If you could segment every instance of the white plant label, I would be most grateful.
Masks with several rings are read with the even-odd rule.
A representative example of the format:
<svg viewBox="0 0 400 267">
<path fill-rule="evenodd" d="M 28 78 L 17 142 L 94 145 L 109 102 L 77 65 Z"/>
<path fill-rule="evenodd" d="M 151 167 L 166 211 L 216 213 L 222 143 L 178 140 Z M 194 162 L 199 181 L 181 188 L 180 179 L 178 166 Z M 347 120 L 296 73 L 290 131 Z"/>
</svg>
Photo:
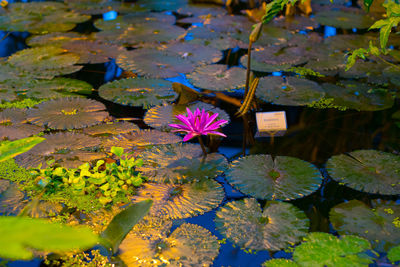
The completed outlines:
<svg viewBox="0 0 400 267">
<path fill-rule="evenodd" d="M 257 112 L 256 115 L 257 127 L 259 132 L 270 132 L 281 131 L 285 131 L 287 128 L 286 118 L 285 111 L 279 111 L 277 112 Z"/>
</svg>

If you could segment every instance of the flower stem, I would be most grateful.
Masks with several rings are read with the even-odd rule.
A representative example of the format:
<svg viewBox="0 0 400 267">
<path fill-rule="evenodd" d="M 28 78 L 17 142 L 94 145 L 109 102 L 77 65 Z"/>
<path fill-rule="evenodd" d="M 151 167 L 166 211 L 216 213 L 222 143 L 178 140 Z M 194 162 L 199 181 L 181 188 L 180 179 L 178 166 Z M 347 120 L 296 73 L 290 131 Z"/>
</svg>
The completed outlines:
<svg viewBox="0 0 400 267">
<path fill-rule="evenodd" d="M 201 137 L 202 136 L 198 136 L 198 139 L 202 149 L 203 153 L 203 160 L 207 155 L 207 154 L 205 146 Z"/>
</svg>

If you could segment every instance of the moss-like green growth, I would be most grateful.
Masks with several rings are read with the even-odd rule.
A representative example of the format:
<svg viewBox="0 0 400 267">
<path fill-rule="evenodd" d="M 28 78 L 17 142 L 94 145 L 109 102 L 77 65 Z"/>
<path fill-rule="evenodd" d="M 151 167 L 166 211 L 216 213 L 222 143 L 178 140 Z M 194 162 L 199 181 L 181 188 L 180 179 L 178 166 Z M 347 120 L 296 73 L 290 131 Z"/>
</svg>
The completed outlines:
<svg viewBox="0 0 400 267">
<path fill-rule="evenodd" d="M 292 67 L 287 70 L 289 72 L 294 72 L 299 75 L 304 77 L 307 76 L 321 77 L 325 77 L 326 76 L 322 74 L 311 69 L 303 67 Z"/>
<path fill-rule="evenodd" d="M 333 108 L 343 111 L 347 110 L 349 108 L 342 106 L 338 106 L 333 104 L 334 100 L 333 98 L 328 98 L 324 97 L 317 101 L 314 101 L 306 106 L 309 106 L 307 107 L 322 109 Z"/>
<path fill-rule="evenodd" d="M 111 267 L 114 265 L 109 262 L 109 259 L 105 256 L 101 255 L 100 251 L 98 250 L 93 250 L 89 252 L 83 252 L 72 256 L 70 255 L 65 255 L 56 260 L 51 260 L 46 258 L 44 262 L 46 265 L 57 266 L 71 266 L 94 267 Z"/>
<path fill-rule="evenodd" d="M 23 109 L 24 108 L 30 108 L 46 100 L 47 99 L 37 99 L 27 98 L 19 101 L 7 102 L 0 103 L 0 109 L 13 108 Z"/>
</svg>

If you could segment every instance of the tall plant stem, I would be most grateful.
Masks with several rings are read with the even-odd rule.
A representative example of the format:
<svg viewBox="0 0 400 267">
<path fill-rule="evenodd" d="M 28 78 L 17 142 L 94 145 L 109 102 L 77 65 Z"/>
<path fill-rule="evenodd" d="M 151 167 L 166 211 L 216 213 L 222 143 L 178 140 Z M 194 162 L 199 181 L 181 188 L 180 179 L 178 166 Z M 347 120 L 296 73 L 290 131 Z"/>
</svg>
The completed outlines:
<svg viewBox="0 0 400 267">
<path fill-rule="evenodd" d="M 244 98 L 246 98 L 246 96 L 249 90 L 250 79 L 251 65 L 251 55 L 252 43 L 253 45 L 252 41 L 249 42 L 248 51 L 247 65 L 246 76 L 246 80 L 245 89 Z"/>
<path fill-rule="evenodd" d="M 202 149 L 203 153 L 203 160 L 206 158 L 207 154 L 205 146 L 203 141 L 201 137 L 202 136 L 198 136 L 198 139 Z"/>
</svg>

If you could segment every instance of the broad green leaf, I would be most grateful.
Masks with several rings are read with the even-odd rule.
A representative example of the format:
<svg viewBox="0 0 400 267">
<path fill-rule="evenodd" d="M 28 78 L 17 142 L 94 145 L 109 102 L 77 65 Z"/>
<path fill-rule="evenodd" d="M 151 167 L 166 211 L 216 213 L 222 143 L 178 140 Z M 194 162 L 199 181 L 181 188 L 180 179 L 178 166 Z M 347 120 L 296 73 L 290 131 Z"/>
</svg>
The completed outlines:
<svg viewBox="0 0 400 267">
<path fill-rule="evenodd" d="M 388 24 L 388 20 L 386 19 L 381 19 L 383 20 L 379 20 L 375 22 L 372 26 L 370 26 L 369 30 L 374 29 L 379 29 Z"/>
<path fill-rule="evenodd" d="M 394 247 L 390 249 L 387 255 L 388 259 L 394 264 L 395 262 L 400 261 L 400 245 L 395 247 Z"/>
<path fill-rule="evenodd" d="M 31 149 L 36 145 L 40 143 L 45 140 L 45 138 L 39 137 L 27 137 L 29 138 L 25 138 L 10 142 L 8 141 L 3 142 L 0 146 L 0 162 L 10 159 Z"/>
<path fill-rule="evenodd" d="M 136 224 L 148 213 L 153 202 L 152 200 L 147 200 L 134 204 L 129 205 L 127 208 L 116 215 L 107 227 L 101 234 L 102 240 L 105 246 L 110 248 L 114 253 L 117 251 L 120 244 L 125 237 L 135 224 Z"/>
<path fill-rule="evenodd" d="M 392 28 L 397 26 L 400 21 L 400 17 L 393 17 L 388 19 L 388 23 L 380 29 L 380 42 L 382 50 L 384 51 L 386 47 Z"/>
<path fill-rule="evenodd" d="M 10 259 L 15 259 L 27 260 L 33 258 L 33 249 L 49 252 L 64 252 L 79 249 L 87 249 L 95 245 L 98 241 L 98 236 L 87 228 L 77 228 L 49 222 L 43 219 L 35 219 L 23 217 L 16 217 L 0 216 L 0 257 Z"/>
<path fill-rule="evenodd" d="M 364 0 L 364 5 L 367 9 L 369 12 L 369 9 L 373 2 L 373 0 Z"/>
<path fill-rule="evenodd" d="M 110 151 L 112 153 L 119 157 L 121 157 L 124 151 L 124 148 L 120 147 L 112 147 Z"/>
</svg>

